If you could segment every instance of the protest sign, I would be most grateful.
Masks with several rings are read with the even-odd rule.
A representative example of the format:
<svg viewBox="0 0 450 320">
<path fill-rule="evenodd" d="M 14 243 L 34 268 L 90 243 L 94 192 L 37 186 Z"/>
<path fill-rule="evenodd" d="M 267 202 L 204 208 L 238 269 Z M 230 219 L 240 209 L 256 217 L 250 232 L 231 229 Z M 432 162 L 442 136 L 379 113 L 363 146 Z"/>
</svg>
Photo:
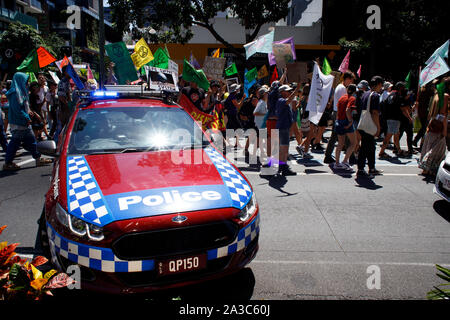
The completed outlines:
<svg viewBox="0 0 450 320">
<path fill-rule="evenodd" d="M 173 60 L 169 60 L 168 65 L 168 70 L 176 73 L 177 75 L 179 72 L 179 68 L 178 64 L 174 61 Z"/>
<path fill-rule="evenodd" d="M 178 78 L 175 72 L 164 69 L 153 67 L 145 66 L 148 83 L 150 90 L 161 91 L 165 91 L 178 92 L 178 88 L 177 84 L 178 82 Z"/>
<path fill-rule="evenodd" d="M 239 84 L 239 80 L 236 76 L 235 78 L 232 78 L 226 79 L 226 81 L 228 92 L 230 92 L 230 86 L 233 84 Z"/>
<path fill-rule="evenodd" d="M 206 75 L 209 79 L 216 80 L 223 80 L 223 72 L 225 67 L 226 59 L 224 58 L 214 58 L 206 55 L 203 66 L 203 70 Z"/>
<path fill-rule="evenodd" d="M 274 42 L 273 47 L 273 51 L 272 51 L 276 61 L 277 67 L 282 69 L 286 67 L 286 64 L 295 62 L 294 61 L 293 56 L 290 44 L 275 44 Z"/>
<path fill-rule="evenodd" d="M 313 124 L 317 125 L 321 118 L 328 102 L 329 97 L 331 92 L 334 78 L 332 75 L 324 75 L 321 71 L 317 63 L 315 63 L 311 86 L 306 110 L 310 111 L 309 112 L 309 119 Z"/>
<path fill-rule="evenodd" d="M 296 60 L 296 56 L 295 45 L 293 38 L 294 37 L 292 37 L 282 40 L 273 42 L 273 44 L 290 44 L 291 46 L 291 51 L 293 56 L 293 60 Z M 276 64 L 275 56 L 274 56 L 272 52 L 268 54 L 269 64 L 271 66 Z"/>
<path fill-rule="evenodd" d="M 299 84 L 306 82 L 307 82 L 308 78 L 307 71 L 307 63 L 305 62 L 293 62 L 295 63 L 288 64 L 286 65 L 287 69 L 287 78 L 290 83 L 295 82 Z"/>
</svg>

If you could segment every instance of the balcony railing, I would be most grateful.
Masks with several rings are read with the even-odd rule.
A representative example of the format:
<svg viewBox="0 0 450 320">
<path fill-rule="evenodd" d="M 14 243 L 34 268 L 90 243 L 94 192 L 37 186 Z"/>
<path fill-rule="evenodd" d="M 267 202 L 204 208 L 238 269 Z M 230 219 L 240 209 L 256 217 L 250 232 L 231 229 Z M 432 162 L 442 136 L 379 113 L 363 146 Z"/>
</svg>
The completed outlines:
<svg viewBox="0 0 450 320">
<path fill-rule="evenodd" d="M 13 20 L 14 18 L 14 14 L 15 12 L 10 10 L 6 8 L 1 8 L 1 9 L 0 13 L 2 17 L 7 18 Z"/>
<path fill-rule="evenodd" d="M 14 15 L 12 20 L 20 22 L 23 24 L 25 24 L 31 26 L 37 30 L 38 30 L 38 23 L 36 18 L 35 18 L 19 12 L 17 10 L 14 14 Z"/>
</svg>

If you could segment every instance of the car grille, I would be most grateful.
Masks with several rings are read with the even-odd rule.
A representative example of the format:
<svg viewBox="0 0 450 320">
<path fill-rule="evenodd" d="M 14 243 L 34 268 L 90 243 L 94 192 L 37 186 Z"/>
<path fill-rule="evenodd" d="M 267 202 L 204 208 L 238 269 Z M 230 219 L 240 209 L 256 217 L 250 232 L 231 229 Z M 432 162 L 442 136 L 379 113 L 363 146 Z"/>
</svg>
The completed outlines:
<svg viewBox="0 0 450 320">
<path fill-rule="evenodd" d="M 179 228 L 161 230 L 131 234 L 127 234 L 121 237 L 113 243 L 112 248 L 116 256 L 123 260 L 140 260 L 164 256 L 171 256 L 195 252 L 203 251 L 228 245 L 236 238 L 238 231 L 238 225 L 230 221 L 224 221 L 220 222 Z"/>
</svg>

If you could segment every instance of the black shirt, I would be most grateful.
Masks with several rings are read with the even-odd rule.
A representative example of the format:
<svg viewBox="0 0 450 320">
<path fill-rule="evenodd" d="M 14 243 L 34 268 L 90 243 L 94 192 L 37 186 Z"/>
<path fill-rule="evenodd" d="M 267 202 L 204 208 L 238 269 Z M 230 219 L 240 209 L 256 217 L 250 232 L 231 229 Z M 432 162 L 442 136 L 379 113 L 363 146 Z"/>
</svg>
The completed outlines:
<svg viewBox="0 0 450 320">
<path fill-rule="evenodd" d="M 400 121 L 402 118 L 402 114 L 401 107 L 405 106 L 407 105 L 405 100 L 403 96 L 397 91 L 392 91 L 386 100 L 385 111 L 386 109 L 386 119 L 391 120 L 395 120 Z"/>
<path fill-rule="evenodd" d="M 254 114 L 253 114 L 255 107 L 251 104 L 251 99 L 247 99 L 239 111 L 239 114 L 243 116 L 247 117 L 248 120 L 244 120 L 240 119 L 240 121 L 244 129 L 254 128 L 256 127 L 255 122 Z"/>
</svg>

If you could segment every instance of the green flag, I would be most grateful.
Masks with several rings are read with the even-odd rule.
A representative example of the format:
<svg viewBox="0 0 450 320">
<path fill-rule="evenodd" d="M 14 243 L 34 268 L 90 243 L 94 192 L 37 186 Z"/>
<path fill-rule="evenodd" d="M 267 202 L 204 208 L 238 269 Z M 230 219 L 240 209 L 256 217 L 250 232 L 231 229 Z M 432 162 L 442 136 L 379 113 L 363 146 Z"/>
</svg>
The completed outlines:
<svg viewBox="0 0 450 320">
<path fill-rule="evenodd" d="M 322 71 L 324 75 L 329 75 L 332 71 L 332 69 L 327 59 L 325 57 L 323 63 Z"/>
<path fill-rule="evenodd" d="M 230 66 L 225 69 L 225 75 L 227 76 L 231 76 L 238 73 L 238 71 L 235 63 L 233 62 Z"/>
<path fill-rule="evenodd" d="M 409 72 L 406 78 L 405 77 L 406 86 L 405 86 L 408 91 L 411 87 L 411 81 L 412 83 L 411 75 L 411 71 L 409 71 Z"/>
<path fill-rule="evenodd" d="M 131 58 L 127 48 L 124 42 L 117 42 L 105 46 L 105 50 L 109 57 L 115 64 L 114 68 L 114 72 L 120 85 L 124 85 L 134 81 L 138 80 L 136 69 Z"/>
<path fill-rule="evenodd" d="M 245 74 L 245 78 L 246 78 L 248 82 L 251 82 L 256 79 L 258 75 L 258 71 L 256 67 L 254 67 L 254 68 L 250 70 Z"/>
<path fill-rule="evenodd" d="M 149 66 L 164 69 L 168 69 L 169 64 L 169 60 L 170 58 L 166 49 L 158 48 L 156 52 L 154 54 L 154 59 L 147 64 Z"/>
<path fill-rule="evenodd" d="M 38 81 L 34 73 L 35 72 L 27 72 L 25 73 L 29 75 L 29 83 L 36 82 Z"/>
<path fill-rule="evenodd" d="M 445 85 L 445 82 L 441 81 L 440 83 L 436 85 L 436 91 L 438 92 L 439 100 L 439 109 L 441 109 L 444 104 Z"/>
<path fill-rule="evenodd" d="M 184 60 L 183 69 L 183 73 L 182 77 L 185 81 L 197 83 L 197 85 L 201 88 L 205 90 L 209 90 L 210 84 L 206 76 L 203 71 L 204 70 L 196 70 L 185 58 Z"/>
<path fill-rule="evenodd" d="M 24 72 L 39 72 L 40 69 L 37 51 L 33 49 L 17 69 L 17 71 Z"/>
</svg>

